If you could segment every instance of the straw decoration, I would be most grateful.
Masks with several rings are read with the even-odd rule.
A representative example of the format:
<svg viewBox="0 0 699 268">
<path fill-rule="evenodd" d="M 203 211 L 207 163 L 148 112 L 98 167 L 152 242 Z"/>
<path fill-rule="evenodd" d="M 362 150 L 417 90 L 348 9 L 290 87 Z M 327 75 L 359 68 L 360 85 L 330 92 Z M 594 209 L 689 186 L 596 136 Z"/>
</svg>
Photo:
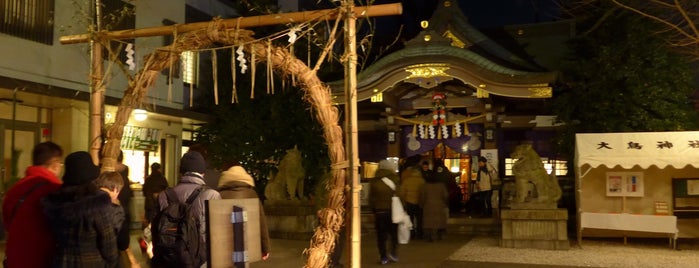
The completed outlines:
<svg viewBox="0 0 699 268">
<path fill-rule="evenodd" d="M 214 94 L 215 104 L 217 105 L 219 104 L 218 97 L 218 83 L 217 58 L 217 54 L 216 50 L 211 50 L 212 71 L 214 83 Z"/>
<path fill-rule="evenodd" d="M 271 82 L 272 84 L 272 75 L 271 56 L 271 41 L 272 40 L 268 39 L 266 52 L 267 56 L 266 62 L 267 78 L 267 94 L 270 94 L 271 90 L 270 87 Z"/>
<path fill-rule="evenodd" d="M 251 89 L 250 98 L 253 99 L 254 99 L 254 92 L 256 77 L 256 52 L 255 54 L 254 51 L 251 54 L 251 63 L 250 61 L 251 69 Z"/>
<path fill-rule="evenodd" d="M 344 206 L 346 197 L 345 186 L 345 178 L 347 174 L 347 167 L 336 167 L 335 164 L 342 163 L 346 161 L 342 127 L 339 123 L 340 116 L 337 106 L 333 105 L 331 91 L 302 60 L 297 59 L 287 49 L 280 47 L 271 47 L 271 54 L 272 67 L 284 76 L 291 76 L 304 92 L 304 100 L 310 104 L 316 118 L 323 128 L 323 136 L 328 146 L 328 154 L 332 164 L 331 174 L 332 178 L 327 181 L 327 188 L 332 189 L 329 193 L 326 209 L 322 210 L 322 217 L 316 227 L 308 249 L 305 251 L 306 257 L 305 267 L 326 267 L 329 260 L 329 252 L 333 250 L 337 235 L 345 220 L 345 211 Z M 124 96 L 121 100 L 114 124 L 109 127 L 106 134 L 105 155 L 118 155 L 119 141 L 123 135 L 123 128 L 127 122 L 131 111 L 130 107 L 134 107 L 144 99 L 147 92 L 159 75 L 161 71 L 169 65 L 170 51 L 174 52 L 176 58 L 182 51 L 205 49 L 210 47 L 217 43 L 225 45 L 250 44 L 249 50 L 253 57 L 265 57 L 267 48 L 261 43 L 255 43 L 254 33 L 245 29 L 236 30 L 237 40 L 233 41 L 232 35 L 216 33 L 222 30 L 227 30 L 223 27 L 210 27 L 181 34 L 177 37 L 173 46 L 156 50 L 150 54 L 149 59 L 141 70 L 134 76 L 134 80 L 125 91 Z M 189 106 L 193 106 L 193 83 L 190 83 L 190 93 Z M 102 169 L 114 168 L 115 160 L 103 165 Z"/>
</svg>

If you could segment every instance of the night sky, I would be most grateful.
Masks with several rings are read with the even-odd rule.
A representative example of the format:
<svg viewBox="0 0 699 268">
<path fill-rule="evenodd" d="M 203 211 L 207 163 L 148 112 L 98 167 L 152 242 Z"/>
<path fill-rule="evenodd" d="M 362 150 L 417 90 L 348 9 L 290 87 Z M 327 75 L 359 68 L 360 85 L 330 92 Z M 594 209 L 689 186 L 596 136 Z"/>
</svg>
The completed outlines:
<svg viewBox="0 0 699 268">
<path fill-rule="evenodd" d="M 477 28 L 490 28 L 501 27 L 505 25 L 534 23 L 557 20 L 560 16 L 558 9 L 557 0 L 457 0 L 460 7 L 473 26 Z M 403 40 L 412 39 L 420 30 L 419 21 L 430 19 L 439 1 L 435 0 L 402 0 L 403 8 L 403 14 L 400 16 L 384 17 L 376 18 L 376 23 L 377 27 L 376 32 L 378 37 L 382 36 L 386 39 L 392 39 L 400 25 L 403 25 Z M 394 3 L 396 0 L 376 0 L 376 4 Z"/>
</svg>

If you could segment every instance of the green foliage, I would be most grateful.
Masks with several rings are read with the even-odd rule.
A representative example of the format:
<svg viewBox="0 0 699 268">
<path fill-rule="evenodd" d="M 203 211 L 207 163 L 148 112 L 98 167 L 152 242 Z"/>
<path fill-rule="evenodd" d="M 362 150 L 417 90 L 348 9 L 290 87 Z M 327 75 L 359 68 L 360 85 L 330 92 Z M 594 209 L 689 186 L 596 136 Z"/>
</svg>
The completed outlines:
<svg viewBox="0 0 699 268">
<path fill-rule="evenodd" d="M 572 40 L 569 45 L 571 53 L 564 63 L 554 102 L 554 112 L 566 125 L 558 142 L 559 147 L 571 157 L 574 146 L 574 134 L 586 132 L 676 131 L 685 130 L 693 130 L 697 128 L 697 115 L 690 97 L 695 88 L 694 75 L 687 60 L 674 53 L 664 41 L 664 35 L 658 29 L 657 25 L 646 19 L 622 10 L 598 10 L 597 16 L 590 16 L 590 19 L 581 21 L 578 31 L 588 33 Z M 599 24 L 597 20 L 606 11 L 606 19 Z"/>
</svg>

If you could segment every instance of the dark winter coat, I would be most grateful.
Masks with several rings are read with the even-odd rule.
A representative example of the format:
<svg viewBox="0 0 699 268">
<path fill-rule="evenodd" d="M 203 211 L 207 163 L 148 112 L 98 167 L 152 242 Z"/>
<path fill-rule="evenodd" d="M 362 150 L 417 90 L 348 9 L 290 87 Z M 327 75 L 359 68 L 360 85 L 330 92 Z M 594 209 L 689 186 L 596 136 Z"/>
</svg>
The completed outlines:
<svg viewBox="0 0 699 268">
<path fill-rule="evenodd" d="M 124 185 L 119 193 L 118 198 L 120 204 L 124 209 L 125 219 L 120 229 L 121 230 L 117 235 L 117 241 L 119 250 L 125 250 L 129 247 L 130 241 L 130 224 L 132 220 L 132 216 L 130 212 L 130 204 L 131 200 L 134 195 L 130 187 L 130 180 L 128 176 L 129 172 L 129 167 L 121 163 L 118 163 L 116 168 L 122 177 Z"/>
<path fill-rule="evenodd" d="M 124 219 L 124 211 L 120 206 L 113 204 L 109 195 L 105 192 L 98 189 L 91 184 L 63 187 L 58 191 L 47 196 L 43 201 L 44 209 L 50 225 L 56 239 L 56 251 L 51 267 L 116 267 L 119 255 L 117 247 L 117 233 Z"/>
<path fill-rule="evenodd" d="M 222 199 L 240 199 L 253 198 L 260 199 L 257 193 L 254 189 L 254 180 L 241 166 L 235 166 L 223 172 L 219 180 L 219 190 Z M 270 252 L 271 246 L 265 213 L 262 203 L 260 201 L 259 212 L 260 223 L 261 247 L 262 255 L 265 255 Z"/>
<path fill-rule="evenodd" d="M 385 169 L 378 169 L 375 176 L 370 184 L 369 198 L 369 202 L 371 207 L 374 211 L 391 211 L 392 203 L 392 198 L 396 192 L 383 182 L 382 178 L 386 177 L 392 181 L 393 181 L 397 188 L 398 186 L 398 175 L 393 171 Z"/>
<path fill-rule="evenodd" d="M 160 171 L 154 171 L 146 178 L 143 187 L 143 194 L 145 199 L 144 203 L 146 221 L 150 222 L 157 213 L 157 200 L 156 193 L 159 193 L 164 190 L 168 187 L 168 183 L 166 179 Z"/>
<path fill-rule="evenodd" d="M 424 184 L 422 194 L 420 200 L 420 204 L 423 209 L 423 228 L 428 229 L 443 229 L 447 227 L 447 215 L 448 197 L 449 197 L 446 186 L 441 182 L 432 180 Z"/>
</svg>

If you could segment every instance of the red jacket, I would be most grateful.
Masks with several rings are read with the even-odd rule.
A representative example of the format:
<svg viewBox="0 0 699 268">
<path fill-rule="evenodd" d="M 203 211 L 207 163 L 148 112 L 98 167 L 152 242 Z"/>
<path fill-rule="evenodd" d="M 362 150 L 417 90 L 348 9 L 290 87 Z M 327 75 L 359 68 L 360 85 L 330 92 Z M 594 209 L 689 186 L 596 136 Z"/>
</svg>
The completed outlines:
<svg viewBox="0 0 699 268">
<path fill-rule="evenodd" d="M 42 208 L 39 201 L 46 195 L 59 189 L 61 182 L 56 175 L 44 167 L 40 166 L 30 166 L 26 171 L 26 177 L 20 180 L 6 192 L 2 206 L 2 214 L 4 226 L 7 232 L 6 251 L 7 262 L 9 267 L 45 268 L 50 266 L 54 251 L 55 242 Z M 33 186 L 42 181 L 49 182 L 39 186 L 32 191 L 17 208 L 13 218 L 12 212 L 18 202 Z"/>
</svg>

